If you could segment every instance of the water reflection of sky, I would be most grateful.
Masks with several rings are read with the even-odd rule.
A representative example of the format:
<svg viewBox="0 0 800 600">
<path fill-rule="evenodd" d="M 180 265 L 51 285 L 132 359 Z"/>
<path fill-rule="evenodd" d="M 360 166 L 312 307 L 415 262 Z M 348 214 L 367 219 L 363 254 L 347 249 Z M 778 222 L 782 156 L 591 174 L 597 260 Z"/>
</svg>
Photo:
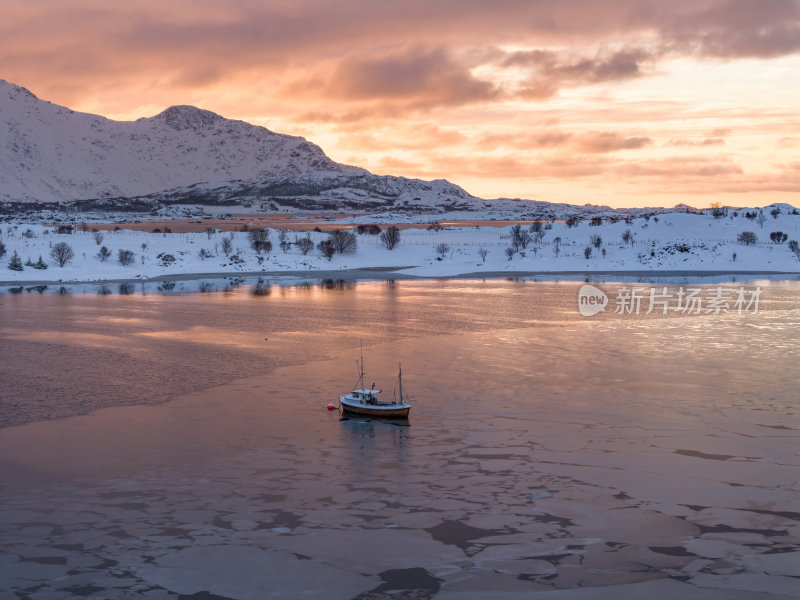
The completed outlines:
<svg viewBox="0 0 800 600">
<path fill-rule="evenodd" d="M 4 584 L 20 592 L 38 584 L 42 592 L 95 593 L 111 599 L 137 593 L 260 597 L 265 587 L 286 597 L 299 597 L 305 583 L 315 578 L 330 597 L 353 598 L 390 580 L 425 581 L 454 598 L 468 591 L 518 593 L 593 588 L 650 597 L 686 597 L 699 588 L 776 590 L 785 584 L 800 543 L 793 532 L 798 475 L 797 454 L 800 324 L 797 283 L 772 285 L 762 314 L 582 318 L 575 307 L 578 283 L 477 282 L 373 282 L 351 286 L 279 288 L 262 297 L 243 289 L 213 294 L 159 295 L 22 295 L 0 299 L 0 478 L 3 488 Z M 415 398 L 408 425 L 341 418 L 325 406 L 353 387 L 362 339 L 368 378 L 390 394 L 401 361 L 405 385 Z M 749 583 L 731 583 L 732 568 Z"/>
</svg>

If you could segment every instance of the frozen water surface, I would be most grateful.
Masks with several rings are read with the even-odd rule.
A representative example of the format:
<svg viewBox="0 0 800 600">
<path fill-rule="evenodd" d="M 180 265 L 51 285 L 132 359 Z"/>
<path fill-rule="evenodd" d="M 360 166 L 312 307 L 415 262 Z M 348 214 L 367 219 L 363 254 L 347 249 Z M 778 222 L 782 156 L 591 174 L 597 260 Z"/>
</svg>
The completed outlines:
<svg viewBox="0 0 800 600">
<path fill-rule="evenodd" d="M 576 306 L 578 283 L 449 281 L 273 287 L 268 295 L 237 289 L 211 294 L 64 295 L 5 296 L 0 301 L 0 460 L 2 472 L 0 578 L 3 598 L 356 598 L 515 599 L 684 598 L 726 600 L 800 597 L 799 448 L 800 283 L 765 282 L 760 314 L 580 317 Z M 407 425 L 340 418 L 325 405 L 352 386 L 362 338 L 369 378 L 390 395 L 398 361 L 402 361 L 407 386 L 417 399 Z"/>
</svg>

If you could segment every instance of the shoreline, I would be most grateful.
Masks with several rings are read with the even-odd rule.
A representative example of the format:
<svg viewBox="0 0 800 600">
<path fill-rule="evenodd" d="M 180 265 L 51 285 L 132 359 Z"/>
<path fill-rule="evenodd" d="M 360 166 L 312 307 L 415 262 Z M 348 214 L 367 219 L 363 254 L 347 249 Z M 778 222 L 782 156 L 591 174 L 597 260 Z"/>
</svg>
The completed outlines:
<svg viewBox="0 0 800 600">
<path fill-rule="evenodd" d="M 455 274 L 439 275 L 422 275 L 402 272 L 416 266 L 396 266 L 394 267 L 366 267 L 354 269 L 330 270 L 303 270 L 190 273 L 165 274 L 152 277 L 124 278 L 89 280 L 34 280 L 0 281 L 0 288 L 51 285 L 95 285 L 145 283 L 261 277 L 282 277 L 300 279 L 333 279 L 349 281 L 367 281 L 380 279 L 429 280 L 470 279 L 487 279 L 533 277 L 552 278 L 569 277 L 573 278 L 612 277 L 655 277 L 670 278 L 742 276 L 786 276 L 787 280 L 791 278 L 800 278 L 800 271 L 776 271 L 760 270 L 756 271 L 704 270 L 613 270 L 591 271 L 584 270 L 534 271 L 478 271 Z"/>
</svg>

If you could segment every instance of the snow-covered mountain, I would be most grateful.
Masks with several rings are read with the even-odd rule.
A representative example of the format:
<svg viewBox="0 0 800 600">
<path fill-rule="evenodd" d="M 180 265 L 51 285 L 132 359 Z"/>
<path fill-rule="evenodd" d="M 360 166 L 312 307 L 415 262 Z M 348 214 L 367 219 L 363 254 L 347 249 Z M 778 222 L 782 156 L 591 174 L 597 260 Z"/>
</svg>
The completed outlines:
<svg viewBox="0 0 800 600">
<path fill-rule="evenodd" d="M 113 121 L 100 116 L 81 113 L 41 100 L 24 88 L 0 80 L 0 201 L 57 202 L 102 198 L 123 198 L 148 195 L 202 183 L 217 183 L 225 181 L 262 181 L 271 177 L 287 177 L 314 172 L 329 172 L 341 174 L 363 174 L 364 170 L 335 163 L 317 146 L 300 137 L 279 134 L 245 122 L 226 119 L 212 112 L 189 106 L 174 106 L 155 116 L 130 122 Z"/>
<path fill-rule="evenodd" d="M 189 106 L 172 106 L 156 116 L 129 122 L 114 121 L 101 116 L 77 112 L 39 99 L 26 89 L 0 79 L 0 206 L 6 213 L 36 205 L 72 204 L 78 210 L 154 211 L 166 204 L 245 205 L 271 210 L 382 211 L 407 212 L 502 211 L 526 217 L 562 219 L 571 216 L 613 215 L 615 211 L 605 206 L 582 206 L 503 198 L 486 201 L 445 180 L 426 181 L 402 177 L 374 175 L 363 169 L 334 162 L 317 146 L 300 137 L 279 134 L 245 122 L 227 119 L 209 111 Z"/>
</svg>

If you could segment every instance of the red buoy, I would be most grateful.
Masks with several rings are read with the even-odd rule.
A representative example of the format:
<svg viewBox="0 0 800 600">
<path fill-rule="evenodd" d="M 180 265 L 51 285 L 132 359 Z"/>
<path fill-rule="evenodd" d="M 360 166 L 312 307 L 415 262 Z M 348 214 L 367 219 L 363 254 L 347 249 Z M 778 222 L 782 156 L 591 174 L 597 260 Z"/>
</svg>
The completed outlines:
<svg viewBox="0 0 800 600">
<path fill-rule="evenodd" d="M 330 411 L 336 410 L 336 408 L 334 404 L 330 403 L 327 405 L 327 409 Z"/>
</svg>

